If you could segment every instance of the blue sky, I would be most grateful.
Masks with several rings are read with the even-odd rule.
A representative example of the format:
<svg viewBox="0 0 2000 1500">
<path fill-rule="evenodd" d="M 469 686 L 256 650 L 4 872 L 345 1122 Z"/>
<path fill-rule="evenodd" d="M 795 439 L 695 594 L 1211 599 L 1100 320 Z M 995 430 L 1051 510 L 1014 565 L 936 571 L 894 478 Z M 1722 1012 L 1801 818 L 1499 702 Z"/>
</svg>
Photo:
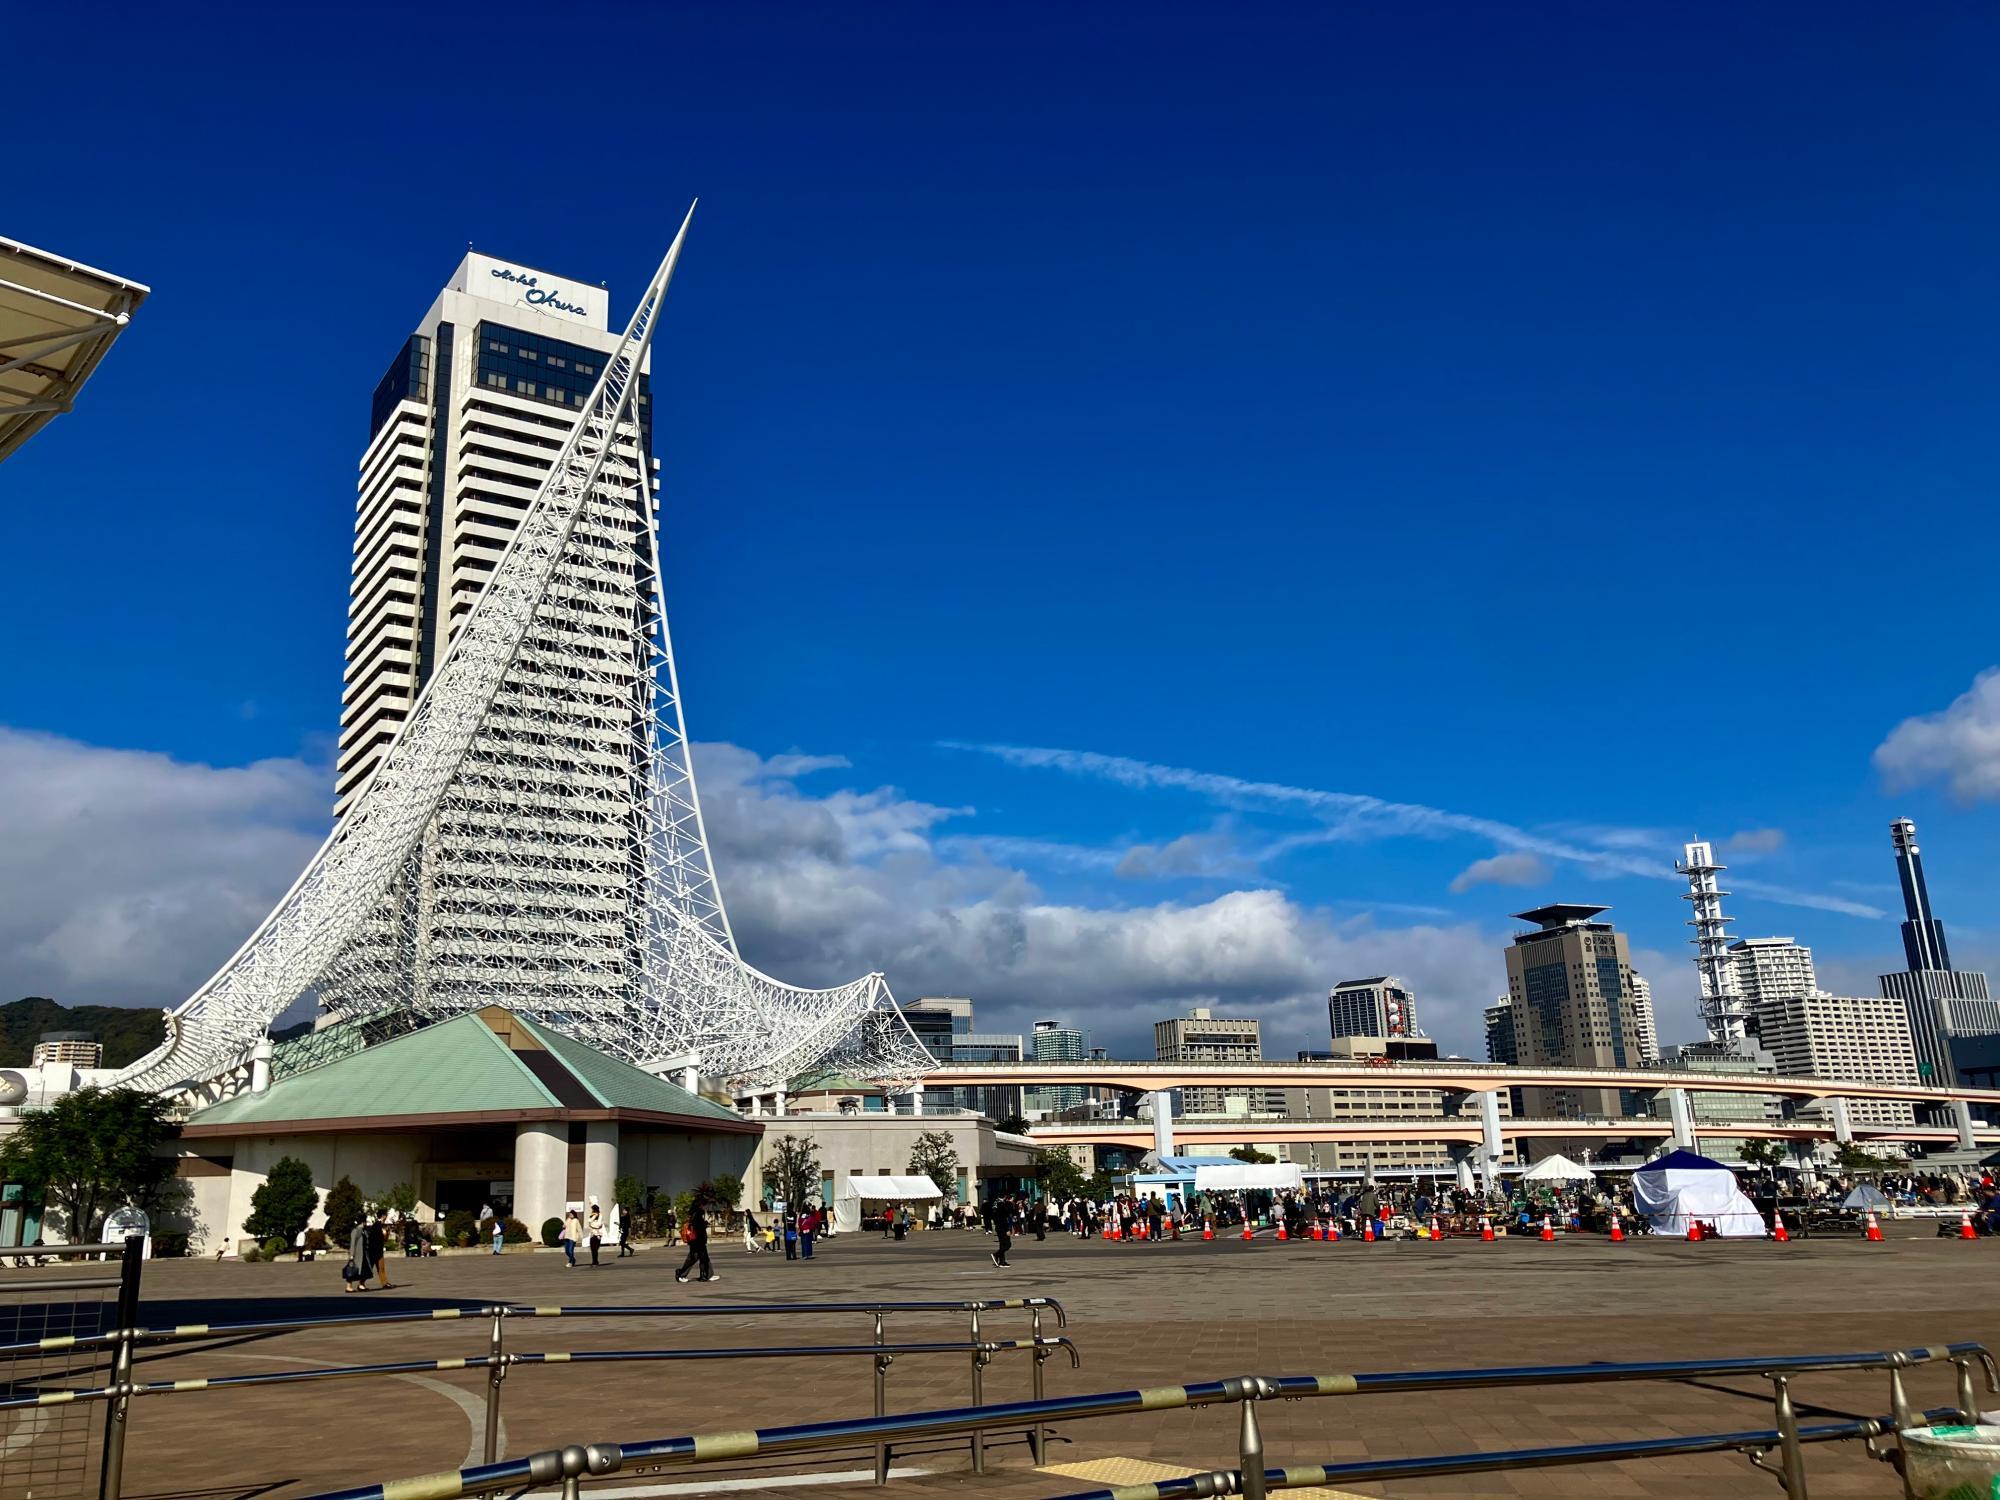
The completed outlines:
<svg viewBox="0 0 2000 1500">
<path fill-rule="evenodd" d="M 1304 7 L 1220 26 L 1213 8 L 672 7 L 334 15 L 245 26 L 138 19 L 10 168 L 5 233 L 151 283 L 156 292 L 78 406 L 0 470 L 9 551 L 0 682 L 0 884 L 22 894 L 0 925 L 0 992 L 168 1002 L 224 957 L 324 827 L 357 459 L 373 385 L 466 244 L 610 285 L 619 317 L 692 196 L 703 201 L 655 358 L 671 601 L 693 734 L 716 745 L 721 876 L 753 956 L 806 978 L 882 966 L 900 992 L 971 992 L 998 1025 L 1071 1014 L 1122 1046 L 1184 1002 L 1266 1013 L 1284 1046 L 1316 1040 L 1313 999 L 1350 964 L 1407 971 L 1431 992 L 1433 1030 L 1471 1050 L 1478 1003 L 1502 987 L 1506 912 L 1547 899 L 1604 901 L 1646 955 L 1670 1038 L 1691 1036 L 1693 979 L 1670 861 L 1687 837 L 1729 838 L 1738 930 L 1808 940 L 1839 987 L 1896 965 L 1889 818 L 1918 818 L 1937 902 L 1964 957 L 1999 961 L 1987 872 L 2000 848 L 2000 696 L 1991 618 L 1997 115 L 1990 7 Z M 8 23 L 41 56 L 90 46 L 93 30 L 45 9 Z"/>
</svg>

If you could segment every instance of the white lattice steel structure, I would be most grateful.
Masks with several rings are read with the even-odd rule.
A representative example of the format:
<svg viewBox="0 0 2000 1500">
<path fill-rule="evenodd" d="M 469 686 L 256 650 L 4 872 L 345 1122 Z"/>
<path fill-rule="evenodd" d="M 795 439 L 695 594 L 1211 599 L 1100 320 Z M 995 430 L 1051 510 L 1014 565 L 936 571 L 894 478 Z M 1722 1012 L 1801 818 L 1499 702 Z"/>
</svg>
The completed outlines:
<svg viewBox="0 0 2000 1500">
<path fill-rule="evenodd" d="M 1727 1046 L 1745 1041 L 1749 1031 L 1750 1009 L 1741 992 L 1732 958 L 1727 949 L 1727 925 L 1733 920 L 1722 913 L 1721 898 L 1730 893 L 1720 888 L 1716 877 L 1726 868 L 1714 860 L 1711 846 L 1706 840 L 1684 844 L 1684 858 L 1676 863 L 1676 870 L 1686 875 L 1691 889 L 1683 898 L 1691 902 L 1693 912 L 1688 924 L 1695 929 L 1696 962 L 1700 978 L 1699 1008 L 1711 1042 Z"/>
<path fill-rule="evenodd" d="M 690 1068 L 739 1091 L 782 1086 L 792 1076 L 824 1065 L 906 1088 L 936 1064 L 910 1032 L 879 973 L 827 991 L 788 986 L 747 965 L 738 953 L 710 859 L 660 585 L 657 508 L 637 419 L 638 380 L 689 225 L 684 222 L 507 547 L 368 780 L 291 890 L 237 953 L 167 1020 L 167 1041 L 121 1075 L 121 1082 L 163 1090 L 204 1089 L 235 1072 L 274 1019 L 308 996 L 334 1017 L 375 1015 L 402 1007 L 433 1019 L 498 1001 L 532 1012 L 601 1048 L 644 1066 Z"/>
</svg>

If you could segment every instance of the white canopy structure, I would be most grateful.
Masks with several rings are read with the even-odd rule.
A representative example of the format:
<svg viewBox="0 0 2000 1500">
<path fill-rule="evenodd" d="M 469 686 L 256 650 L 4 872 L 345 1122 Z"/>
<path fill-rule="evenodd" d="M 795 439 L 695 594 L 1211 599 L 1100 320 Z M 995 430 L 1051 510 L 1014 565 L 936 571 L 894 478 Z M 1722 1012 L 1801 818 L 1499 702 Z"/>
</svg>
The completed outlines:
<svg viewBox="0 0 2000 1500">
<path fill-rule="evenodd" d="M 79 390 L 148 292 L 148 287 L 0 236 L 0 459 L 4 459 L 55 416 L 69 410 Z"/>
<path fill-rule="evenodd" d="M 1558 1154 L 1541 1160 L 1522 1174 L 1522 1180 L 1530 1182 L 1560 1182 L 1593 1180 L 1594 1175 L 1589 1169 L 1571 1161 L 1563 1155 Z"/>
<path fill-rule="evenodd" d="M 1767 1226 L 1753 1204 L 1741 1193 L 1733 1173 L 1719 1162 L 1680 1149 L 1635 1171 L 1632 1180 L 1635 1205 L 1656 1232 L 1685 1235 L 1691 1222 L 1697 1219 L 1723 1237 L 1763 1237 Z"/>
<path fill-rule="evenodd" d="M 1258 1164 L 1242 1163 L 1228 1165 L 1198 1166 L 1195 1171 L 1195 1189 L 1199 1192 L 1219 1192 L 1299 1190 L 1303 1187 L 1303 1170 L 1295 1163 Z"/>
<path fill-rule="evenodd" d="M 865 1201 L 913 1202 L 943 1199 L 943 1193 L 929 1177 L 921 1175 L 892 1175 L 864 1176 L 857 1174 L 849 1177 L 836 1194 L 833 1209 L 836 1230 L 849 1233 L 860 1228 L 861 1204 Z"/>
</svg>

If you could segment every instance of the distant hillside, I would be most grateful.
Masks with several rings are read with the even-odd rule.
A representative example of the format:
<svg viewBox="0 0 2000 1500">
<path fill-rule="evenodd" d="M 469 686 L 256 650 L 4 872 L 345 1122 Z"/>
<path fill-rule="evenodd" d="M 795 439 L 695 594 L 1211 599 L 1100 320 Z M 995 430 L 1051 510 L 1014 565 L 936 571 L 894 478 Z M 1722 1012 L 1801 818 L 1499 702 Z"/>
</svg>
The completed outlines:
<svg viewBox="0 0 2000 1500">
<path fill-rule="evenodd" d="M 138 1059 L 163 1041 L 164 1032 L 160 1010 L 93 1005 L 69 1007 L 47 998 L 28 997 L 0 1006 L 0 1066 L 28 1065 L 34 1044 L 44 1032 L 69 1030 L 94 1032 L 104 1046 L 103 1064 L 108 1067 L 121 1067 Z"/>
</svg>

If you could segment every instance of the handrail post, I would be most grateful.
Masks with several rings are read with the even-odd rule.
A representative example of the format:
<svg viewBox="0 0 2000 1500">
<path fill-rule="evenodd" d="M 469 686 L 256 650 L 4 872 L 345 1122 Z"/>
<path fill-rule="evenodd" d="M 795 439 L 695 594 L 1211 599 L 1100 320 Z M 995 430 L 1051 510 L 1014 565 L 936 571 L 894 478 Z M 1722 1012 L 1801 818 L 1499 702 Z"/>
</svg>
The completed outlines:
<svg viewBox="0 0 2000 1500">
<path fill-rule="evenodd" d="M 983 1378 L 984 1360 L 981 1349 L 980 1304 L 973 1302 L 970 1313 L 970 1341 L 973 1346 L 971 1357 L 971 1384 L 970 1405 L 975 1408 L 983 1407 Z M 984 1430 L 976 1427 L 971 1434 L 972 1471 L 976 1474 L 985 1474 Z"/>
<path fill-rule="evenodd" d="M 1955 1356 L 1951 1361 L 1956 1371 L 1957 1402 L 1963 1421 L 1968 1424 L 1976 1424 L 1981 1420 L 1976 1387 L 1972 1373 L 1971 1359 L 1966 1356 Z"/>
<path fill-rule="evenodd" d="M 107 1402 L 100 1483 L 100 1500 L 120 1500 L 124 1454 L 128 1422 L 135 1339 L 139 1316 L 139 1291 L 145 1241 L 139 1234 L 126 1237 L 120 1271 L 120 1286 L 116 1308 L 117 1330 L 111 1383 L 122 1392 Z"/>
<path fill-rule="evenodd" d="M 1780 1477 L 1788 1500 L 1805 1500 L 1807 1492 L 1802 1447 L 1799 1436 L 1796 1412 L 1790 1391 L 1790 1375 L 1774 1373 L 1771 1377 L 1774 1390 L 1775 1423 L 1780 1435 L 1781 1463 Z"/>
<path fill-rule="evenodd" d="M 505 1304 L 494 1304 L 492 1314 L 489 1344 L 489 1364 L 484 1419 L 483 1463 L 490 1464 L 498 1461 L 502 1384 L 505 1372 L 503 1327 L 506 1310 Z"/>
<path fill-rule="evenodd" d="M 1045 1392 L 1044 1363 L 1050 1352 L 1042 1346 L 1042 1314 L 1039 1305 L 1030 1308 L 1031 1336 L 1033 1343 L 1032 1370 L 1032 1399 L 1038 1403 L 1046 1399 Z M 1041 1415 L 1037 1412 L 1028 1434 L 1032 1461 L 1039 1467 L 1045 1460 L 1046 1434 Z"/>
<path fill-rule="evenodd" d="M 1241 1493 L 1245 1500 L 1266 1500 L 1265 1451 L 1256 1405 L 1265 1393 L 1265 1383 L 1261 1378 L 1251 1377 L 1242 1381 L 1241 1414 L 1239 1432 L 1239 1467 L 1241 1478 Z"/>
<path fill-rule="evenodd" d="M 874 1405 L 876 1418 L 886 1417 L 886 1376 L 894 1356 L 878 1353 L 874 1358 Z M 886 1442 L 878 1442 L 875 1446 L 874 1461 L 876 1486 L 886 1485 L 890 1460 L 890 1448 Z M 885 1343 L 884 1314 L 878 1310 L 874 1314 L 874 1342 L 879 1347 Z"/>
</svg>

